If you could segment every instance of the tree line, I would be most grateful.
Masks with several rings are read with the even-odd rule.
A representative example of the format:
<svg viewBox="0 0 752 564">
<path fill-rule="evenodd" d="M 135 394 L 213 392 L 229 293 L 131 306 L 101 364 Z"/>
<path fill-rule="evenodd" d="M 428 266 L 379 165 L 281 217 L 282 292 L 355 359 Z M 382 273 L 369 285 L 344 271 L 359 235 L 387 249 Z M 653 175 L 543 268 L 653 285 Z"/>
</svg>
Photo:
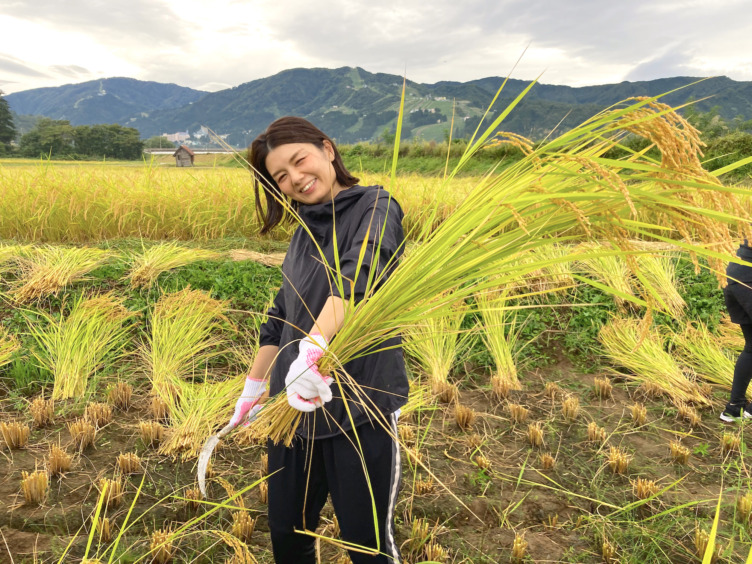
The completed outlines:
<svg viewBox="0 0 752 564">
<path fill-rule="evenodd" d="M 142 159 L 144 144 L 137 129 L 116 124 L 103 124 L 72 126 L 68 120 L 56 120 L 48 118 L 40 118 L 32 129 L 20 137 L 17 148 L 10 143 L 16 138 L 17 132 L 9 106 L 0 91 L 0 156 L 15 155 L 32 158 L 44 157 L 69 159 L 106 158 L 121 160 L 131 160 Z"/>
</svg>

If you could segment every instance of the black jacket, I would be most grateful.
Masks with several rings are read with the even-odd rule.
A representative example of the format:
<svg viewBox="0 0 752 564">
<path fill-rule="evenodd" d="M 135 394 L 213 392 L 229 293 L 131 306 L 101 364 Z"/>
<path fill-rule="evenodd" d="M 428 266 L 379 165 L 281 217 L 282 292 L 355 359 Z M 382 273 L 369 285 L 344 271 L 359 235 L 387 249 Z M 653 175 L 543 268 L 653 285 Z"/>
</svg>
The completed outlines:
<svg viewBox="0 0 752 564">
<path fill-rule="evenodd" d="M 259 345 L 278 345 L 280 351 L 271 374 L 270 396 L 284 391 L 284 380 L 290 365 L 297 356 L 299 342 L 312 327 L 330 294 L 348 300 L 352 294 L 357 302 L 364 298 L 370 270 L 383 268 L 392 257 L 399 258 L 403 248 L 402 209 L 386 190 L 378 186 L 365 187 L 356 185 L 340 192 L 332 202 L 300 206 L 298 212 L 311 235 L 301 226 L 294 233 L 282 267 L 283 283 L 268 313 L 269 319 L 261 328 Z M 393 412 L 407 402 L 408 384 L 400 340 L 392 339 L 378 348 L 396 347 L 356 358 L 344 366 L 347 371 L 359 384 L 378 410 L 385 415 Z M 312 413 L 304 414 L 298 433 L 305 437 L 323 438 L 336 435 L 352 427 L 336 382 L 332 388 L 334 399 Z M 368 419 L 364 406 L 354 401 L 347 402 L 356 427 Z M 343 285 L 342 292 L 336 287 L 334 227 Z M 365 237 L 369 240 L 358 271 L 358 263 Z M 310 235 L 324 252 L 328 267 L 322 263 L 320 253 Z M 379 257 L 372 256 L 378 247 Z"/>
<path fill-rule="evenodd" d="M 747 284 L 752 283 L 752 267 L 730 262 L 727 267 L 726 272 L 728 279 L 728 283 L 732 284 L 737 282 L 742 282 Z M 752 263 L 752 249 L 749 245 L 747 239 L 742 243 L 736 253 L 739 258 L 747 262 Z"/>
</svg>

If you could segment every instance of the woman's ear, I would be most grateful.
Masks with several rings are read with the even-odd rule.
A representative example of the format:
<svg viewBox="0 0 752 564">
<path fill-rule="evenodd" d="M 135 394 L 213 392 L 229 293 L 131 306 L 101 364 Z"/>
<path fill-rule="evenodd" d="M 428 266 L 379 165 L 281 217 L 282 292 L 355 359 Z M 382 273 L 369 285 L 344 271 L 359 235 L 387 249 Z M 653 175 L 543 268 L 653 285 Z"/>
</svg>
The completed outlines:
<svg viewBox="0 0 752 564">
<path fill-rule="evenodd" d="M 334 161 L 335 155 L 333 147 L 330 141 L 326 140 L 323 140 L 323 149 L 330 161 Z"/>
</svg>

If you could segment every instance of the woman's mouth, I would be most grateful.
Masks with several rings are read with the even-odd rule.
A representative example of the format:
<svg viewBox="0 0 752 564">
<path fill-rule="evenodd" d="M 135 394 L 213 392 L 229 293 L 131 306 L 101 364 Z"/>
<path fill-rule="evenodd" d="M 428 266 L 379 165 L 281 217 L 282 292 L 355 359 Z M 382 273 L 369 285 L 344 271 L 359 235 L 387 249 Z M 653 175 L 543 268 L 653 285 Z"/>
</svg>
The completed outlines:
<svg viewBox="0 0 752 564">
<path fill-rule="evenodd" d="M 300 191 L 301 194 L 305 194 L 309 193 L 312 189 L 317 179 L 313 179 L 303 187 Z"/>
</svg>

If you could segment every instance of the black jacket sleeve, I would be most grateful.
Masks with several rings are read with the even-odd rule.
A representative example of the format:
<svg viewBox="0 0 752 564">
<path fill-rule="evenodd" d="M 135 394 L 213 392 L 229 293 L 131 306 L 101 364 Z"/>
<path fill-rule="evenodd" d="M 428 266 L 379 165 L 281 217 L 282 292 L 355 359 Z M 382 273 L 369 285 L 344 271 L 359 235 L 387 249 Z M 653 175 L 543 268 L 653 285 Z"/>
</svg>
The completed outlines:
<svg viewBox="0 0 752 564">
<path fill-rule="evenodd" d="M 267 311 L 267 321 L 262 324 L 260 328 L 259 341 L 259 347 L 269 345 L 279 346 L 285 317 L 284 288 L 284 283 L 283 283 L 274 299 L 273 304 Z"/>
<path fill-rule="evenodd" d="M 355 233 L 347 249 L 340 251 L 340 271 L 342 275 L 342 291 L 335 286 L 332 291 L 333 295 L 348 300 L 353 296 L 356 302 L 361 300 L 369 293 L 375 290 L 388 276 L 388 271 L 384 276 L 380 276 L 384 268 L 393 269 L 402 252 L 404 237 L 402 225 L 403 213 L 398 203 L 384 190 L 380 190 L 359 217 L 359 222 L 354 227 Z"/>
</svg>

